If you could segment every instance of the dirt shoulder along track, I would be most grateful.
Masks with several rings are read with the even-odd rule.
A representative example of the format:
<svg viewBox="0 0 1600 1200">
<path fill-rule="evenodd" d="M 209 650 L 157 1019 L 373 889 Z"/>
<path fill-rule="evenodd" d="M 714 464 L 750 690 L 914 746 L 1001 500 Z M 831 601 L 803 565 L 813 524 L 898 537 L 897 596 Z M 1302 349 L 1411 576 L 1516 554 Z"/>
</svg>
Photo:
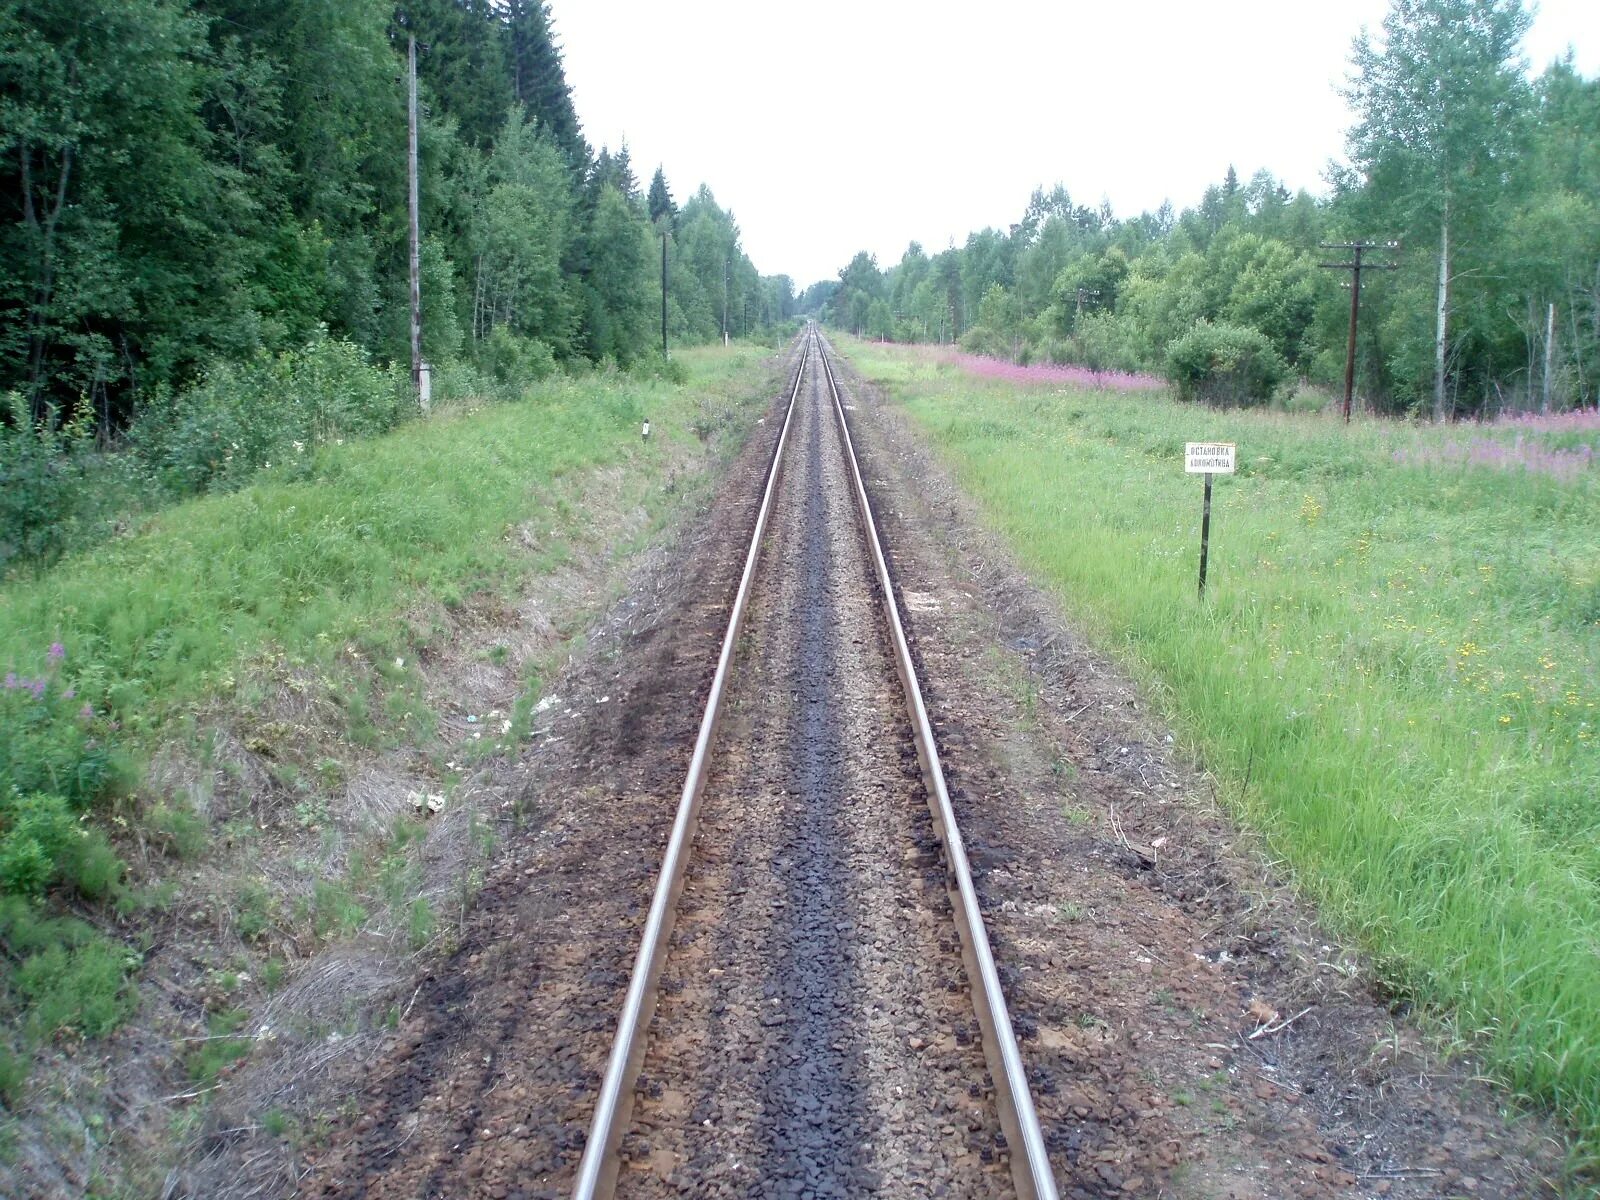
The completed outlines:
<svg viewBox="0 0 1600 1200">
<path fill-rule="evenodd" d="M 888 549 L 1060 1189 L 1068 1197 L 1544 1196 L 1560 1165 L 1560 1145 L 1536 1122 L 1508 1123 L 1466 1066 L 1445 1066 L 1365 991 L 1359 962 L 1323 935 L 1220 815 L 1126 678 L 1087 648 L 1007 560 L 905 425 L 844 368 L 849 417 Z M 628 1134 L 619 1196 L 1008 1195 L 1003 1145 L 989 1099 L 909 734 L 901 728 L 831 424 L 807 390 L 764 561 Z M 451 955 L 432 964 L 390 1040 L 348 1072 L 352 1103 L 303 1162 L 303 1195 L 544 1197 L 568 1194 L 778 427 L 776 405 L 631 624 L 580 657 L 554 689 L 564 699 L 523 779 L 518 830 L 507 842 Z"/>
</svg>

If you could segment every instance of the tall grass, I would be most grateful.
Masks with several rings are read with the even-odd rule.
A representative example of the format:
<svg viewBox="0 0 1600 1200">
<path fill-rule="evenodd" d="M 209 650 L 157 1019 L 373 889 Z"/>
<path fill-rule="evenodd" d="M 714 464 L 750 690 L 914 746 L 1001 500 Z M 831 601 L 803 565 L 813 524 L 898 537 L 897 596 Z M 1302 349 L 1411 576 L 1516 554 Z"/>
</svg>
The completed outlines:
<svg viewBox="0 0 1600 1200">
<path fill-rule="evenodd" d="M 1230 790 L 1242 818 L 1260 830 L 1338 931 L 1362 943 L 1386 986 L 1451 1019 L 1513 1088 L 1552 1106 L 1579 1128 L 1591 1154 L 1600 1150 L 1600 491 L 1600 468 L 1546 470 L 1547 451 L 1595 445 L 1600 429 L 1574 420 L 1507 431 L 1442 430 L 1198 409 L 1164 398 L 998 383 L 888 348 L 851 345 L 858 366 L 902 401 L 1022 560 L 1100 639 L 1149 678 Z M 1182 472 L 1184 440 L 1237 441 L 1240 471 L 1217 480 L 1207 598 L 1195 596 L 1201 481 Z M 1463 454 L 1456 449 L 1480 434 L 1520 448 L 1517 454 Z"/>
</svg>

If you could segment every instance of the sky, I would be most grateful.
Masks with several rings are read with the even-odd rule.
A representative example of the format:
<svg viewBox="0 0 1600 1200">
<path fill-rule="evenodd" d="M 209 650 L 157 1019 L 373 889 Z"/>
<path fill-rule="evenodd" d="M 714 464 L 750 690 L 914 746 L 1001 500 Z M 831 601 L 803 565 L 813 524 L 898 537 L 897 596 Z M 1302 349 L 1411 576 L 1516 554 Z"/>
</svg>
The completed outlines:
<svg viewBox="0 0 1600 1200">
<path fill-rule="evenodd" d="M 1364 26 L 1379 30 L 1387 0 L 1113 0 L 1091 4 L 1064 0 L 810 0 L 803 5 L 739 0 L 549 0 L 584 135 L 596 148 L 627 143 L 642 185 L 660 163 L 680 204 L 704 182 L 738 220 L 745 250 L 762 274 L 790 274 L 798 287 L 835 275 L 861 249 L 891 267 L 913 239 L 934 253 L 988 225 L 1004 228 L 1021 217 L 1034 187 L 1064 183 L 1077 204 L 1109 205 L 1123 218 L 1171 201 L 1177 210 L 1190 206 L 1233 165 L 1243 181 L 1263 167 L 1292 189 L 1324 194 L 1327 163 L 1342 156 L 1350 112 L 1337 90 L 1346 77 L 1352 41 Z M 1542 0 L 1524 51 L 1536 71 L 1572 47 L 1582 75 L 1600 75 L 1600 1 Z"/>
</svg>

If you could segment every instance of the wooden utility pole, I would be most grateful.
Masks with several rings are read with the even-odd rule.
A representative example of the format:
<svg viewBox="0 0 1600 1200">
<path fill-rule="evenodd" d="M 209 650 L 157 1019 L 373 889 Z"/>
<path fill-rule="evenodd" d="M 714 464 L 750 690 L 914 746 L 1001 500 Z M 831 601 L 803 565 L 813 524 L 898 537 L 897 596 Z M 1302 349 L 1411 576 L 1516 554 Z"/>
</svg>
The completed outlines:
<svg viewBox="0 0 1600 1200">
<path fill-rule="evenodd" d="M 668 242 L 667 235 L 664 230 L 661 235 L 661 341 L 664 362 L 669 358 L 668 343 Z"/>
<path fill-rule="evenodd" d="M 1098 298 L 1101 294 L 1101 290 L 1082 287 L 1077 287 L 1076 292 L 1076 306 L 1075 325 L 1082 320 L 1086 298 Z"/>
<path fill-rule="evenodd" d="M 1363 262 L 1364 251 L 1375 249 L 1392 251 L 1399 248 L 1398 242 L 1374 243 L 1356 241 L 1348 243 L 1318 243 L 1323 248 L 1348 249 L 1352 251 L 1352 261 L 1343 263 L 1320 263 L 1322 268 L 1352 271 L 1351 306 L 1347 346 L 1343 416 L 1346 423 L 1351 421 L 1357 332 L 1362 270 L 1396 270 L 1393 264 Z"/>
<path fill-rule="evenodd" d="M 422 403 L 422 328 L 420 286 L 420 221 L 418 149 L 418 101 L 415 36 L 408 38 L 408 109 L 409 119 L 408 152 L 409 266 L 411 366 L 413 393 Z"/>
<path fill-rule="evenodd" d="M 725 255 L 724 272 L 724 288 L 722 322 L 722 332 L 725 346 L 729 343 L 728 315 L 729 271 L 729 261 Z"/>
</svg>

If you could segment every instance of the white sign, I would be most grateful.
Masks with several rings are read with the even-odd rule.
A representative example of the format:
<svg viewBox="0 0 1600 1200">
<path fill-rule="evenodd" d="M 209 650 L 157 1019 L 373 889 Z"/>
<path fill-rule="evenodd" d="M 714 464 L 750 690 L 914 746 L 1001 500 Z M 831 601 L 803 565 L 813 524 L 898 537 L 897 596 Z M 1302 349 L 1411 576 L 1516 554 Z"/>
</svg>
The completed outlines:
<svg viewBox="0 0 1600 1200">
<path fill-rule="evenodd" d="M 1186 447 L 1186 472 L 1192 474 L 1235 473 L 1235 444 L 1218 442 L 1187 442 Z"/>
</svg>

